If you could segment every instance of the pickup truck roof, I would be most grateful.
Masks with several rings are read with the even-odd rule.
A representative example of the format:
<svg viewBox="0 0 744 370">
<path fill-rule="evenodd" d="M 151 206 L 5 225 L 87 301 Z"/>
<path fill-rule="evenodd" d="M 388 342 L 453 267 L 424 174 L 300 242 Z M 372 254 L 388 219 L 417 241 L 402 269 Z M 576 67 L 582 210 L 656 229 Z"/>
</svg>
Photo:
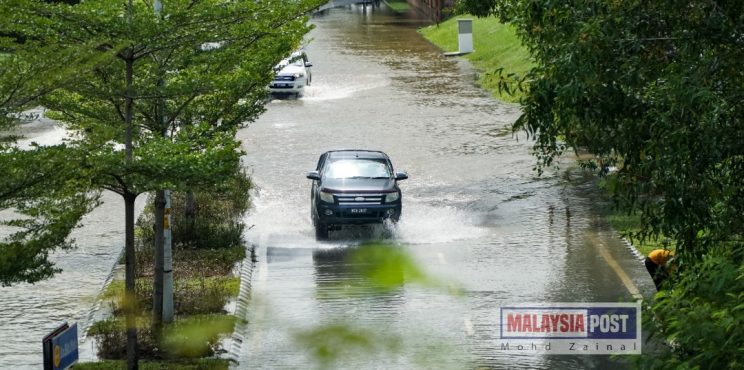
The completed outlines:
<svg viewBox="0 0 744 370">
<path fill-rule="evenodd" d="M 386 154 L 380 151 L 366 150 L 344 149 L 346 150 L 333 150 L 327 152 L 330 158 L 338 159 L 339 158 L 359 158 L 382 159 L 386 159 L 388 158 Z"/>
</svg>

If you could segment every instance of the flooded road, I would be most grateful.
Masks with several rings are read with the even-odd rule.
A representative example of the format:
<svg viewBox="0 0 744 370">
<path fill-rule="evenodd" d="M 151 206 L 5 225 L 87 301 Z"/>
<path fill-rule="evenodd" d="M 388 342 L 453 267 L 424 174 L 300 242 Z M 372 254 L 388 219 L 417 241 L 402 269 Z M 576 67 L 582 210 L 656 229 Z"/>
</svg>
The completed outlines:
<svg viewBox="0 0 744 370">
<path fill-rule="evenodd" d="M 449 59 L 414 31 L 425 22 L 383 8 L 350 7 L 331 10 L 311 20 L 318 27 L 310 33 L 307 53 L 313 64 L 313 83 L 299 100 L 272 100 L 265 115 L 238 134 L 247 153 L 245 164 L 255 180 L 254 208 L 245 220 L 251 228 L 246 239 L 256 247 L 257 261 L 252 280 L 252 294 L 239 359 L 241 368 L 437 369 L 504 368 L 546 369 L 555 368 L 628 368 L 627 364 L 607 356 L 535 356 L 498 351 L 497 310 L 507 304 L 563 302 L 614 302 L 631 300 L 634 288 L 647 295 L 654 288 L 644 269 L 595 214 L 592 179 L 564 164 L 561 170 L 536 177 L 529 139 L 511 136 L 510 125 L 519 116 L 519 108 L 494 101 L 474 84 L 475 75 L 468 64 L 458 59 Z M 328 149 L 371 148 L 389 154 L 397 170 L 407 170 L 411 178 L 401 183 L 403 191 L 403 217 L 391 231 L 380 228 L 351 228 L 331 233 L 330 241 L 316 242 L 309 214 L 310 181 L 305 179 L 306 172 L 314 169 L 319 155 Z M 383 292 L 359 288 L 360 276 L 346 258 L 361 242 L 383 240 L 411 256 L 418 268 L 453 289 L 408 284 Z M 344 341 L 314 348 L 329 336 L 312 336 L 318 329 L 347 334 Z M 334 351 L 350 345 L 356 349 L 348 353 Z M 608 258 L 616 261 L 618 269 L 609 267 Z"/>
</svg>

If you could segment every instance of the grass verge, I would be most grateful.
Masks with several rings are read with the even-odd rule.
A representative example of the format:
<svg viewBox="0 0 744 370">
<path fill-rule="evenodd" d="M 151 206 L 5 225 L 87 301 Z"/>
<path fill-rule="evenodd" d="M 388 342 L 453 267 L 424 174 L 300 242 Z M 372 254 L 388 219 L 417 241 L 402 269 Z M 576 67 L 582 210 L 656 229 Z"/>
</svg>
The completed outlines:
<svg viewBox="0 0 744 370">
<path fill-rule="evenodd" d="M 519 40 L 513 27 L 499 22 L 495 17 L 479 18 L 468 15 L 462 15 L 450 19 L 437 25 L 421 28 L 419 31 L 424 37 L 444 51 L 458 51 L 458 40 L 457 19 L 473 19 L 473 39 L 475 51 L 465 56 L 480 73 L 478 82 L 480 86 L 491 92 L 494 97 L 503 101 L 512 102 L 518 101 L 522 94 L 518 92 L 513 95 L 499 92 L 499 85 L 500 77 L 496 72 L 499 68 L 503 68 L 503 75 L 515 74 L 522 77 L 532 66 L 528 51 Z"/>
<path fill-rule="evenodd" d="M 238 296 L 241 278 L 233 276 L 213 276 L 207 277 L 194 276 L 174 279 L 174 305 L 177 312 L 187 315 L 220 312 L 230 298 Z M 124 280 L 114 280 L 101 295 L 102 299 L 109 301 L 114 314 L 120 314 L 120 308 L 123 307 L 124 285 Z M 146 277 L 136 278 L 135 284 L 140 308 L 144 310 L 152 309 L 151 305 L 153 284 L 152 278 Z"/>
<path fill-rule="evenodd" d="M 637 213 L 631 214 L 624 213 L 618 210 L 611 210 L 605 217 L 612 227 L 632 243 L 643 255 L 648 255 L 653 249 L 665 249 L 664 237 L 659 237 L 651 239 L 640 240 L 631 236 L 640 231 L 641 227 L 640 214 Z M 675 248 L 671 245 L 666 247 L 671 250 Z"/>
</svg>

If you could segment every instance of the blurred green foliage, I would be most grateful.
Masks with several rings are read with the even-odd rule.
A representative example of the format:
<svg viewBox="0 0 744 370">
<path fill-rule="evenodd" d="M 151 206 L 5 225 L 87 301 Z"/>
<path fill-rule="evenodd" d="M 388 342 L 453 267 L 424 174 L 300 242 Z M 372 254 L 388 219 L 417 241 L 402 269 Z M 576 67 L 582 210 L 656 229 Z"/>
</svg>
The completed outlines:
<svg viewBox="0 0 744 370">
<path fill-rule="evenodd" d="M 162 345 L 169 357 L 182 358 L 194 358 L 210 356 L 215 354 L 219 348 L 218 341 L 221 335 L 232 333 L 235 323 L 235 317 L 222 315 L 193 315 L 177 321 L 172 324 L 168 325 L 164 328 Z"/>
<path fill-rule="evenodd" d="M 349 277 L 330 289 L 324 289 L 321 294 L 332 294 L 351 295 L 385 293 L 396 291 L 407 285 L 411 285 L 429 289 L 440 290 L 452 295 L 459 295 L 461 289 L 456 282 L 442 280 L 428 274 L 402 245 L 380 242 L 367 242 L 360 245 L 350 246 L 338 252 L 339 256 L 316 256 L 317 259 L 324 258 L 342 259 L 327 265 L 345 269 L 341 273 Z M 320 262 L 321 267 L 327 264 Z"/>
<path fill-rule="evenodd" d="M 417 263 L 400 246 L 380 243 L 367 243 L 351 249 L 346 262 L 355 267 L 364 279 L 364 285 L 378 288 L 384 291 L 397 289 L 408 283 L 413 283 L 425 286 L 434 286 L 434 280 L 418 267 Z"/>
<path fill-rule="evenodd" d="M 352 323 L 337 323 L 333 324 L 318 326 L 310 329 L 296 332 L 294 338 L 299 348 L 309 351 L 318 368 L 324 369 L 346 358 L 357 358 L 362 356 L 381 355 L 390 355 L 400 350 L 402 342 L 401 338 L 391 334 L 382 335 L 373 331 L 355 327 Z"/>
</svg>

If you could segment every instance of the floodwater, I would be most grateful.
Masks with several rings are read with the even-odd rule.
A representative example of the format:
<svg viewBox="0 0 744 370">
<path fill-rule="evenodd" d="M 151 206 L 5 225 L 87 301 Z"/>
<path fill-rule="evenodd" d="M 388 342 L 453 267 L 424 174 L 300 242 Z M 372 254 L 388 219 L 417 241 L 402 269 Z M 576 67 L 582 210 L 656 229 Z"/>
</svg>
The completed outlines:
<svg viewBox="0 0 744 370">
<path fill-rule="evenodd" d="M 606 356 L 539 356 L 498 351 L 497 308 L 506 304 L 562 302 L 614 302 L 631 300 L 631 294 L 601 252 L 611 257 L 645 295 L 654 288 L 641 265 L 595 215 L 592 179 L 570 169 L 570 163 L 541 177 L 535 176 L 528 138 L 511 136 L 509 126 L 520 115 L 517 107 L 496 102 L 474 85 L 475 74 L 465 61 L 447 58 L 414 31 L 427 22 L 414 14 L 394 14 L 383 6 L 378 8 L 355 6 L 329 10 L 311 20 L 317 27 L 308 37 L 307 53 L 314 64 L 312 84 L 300 100 L 272 100 L 265 115 L 238 134 L 247 153 L 245 164 L 255 180 L 254 207 L 245 220 L 251 226 L 246 240 L 257 248 L 257 262 L 252 275 L 252 292 L 237 368 L 441 369 L 504 368 L 627 368 L 626 363 Z M 99 291 L 121 252 L 123 207 L 119 196 L 105 192 L 103 205 L 86 217 L 83 227 L 75 231 L 78 249 L 52 256 L 63 272 L 48 281 L 0 288 L 0 369 L 38 369 L 41 365 L 41 337 L 65 320 L 86 328 Z M 391 230 L 357 227 L 331 233 L 330 241 L 316 242 L 309 216 L 309 182 L 304 176 L 324 150 L 344 148 L 381 149 L 390 155 L 397 170 L 407 170 L 411 179 L 402 182 L 404 210 L 401 222 Z M 410 256 L 423 273 L 444 284 L 429 286 L 412 283 L 381 291 L 368 286 L 348 259 L 362 242 L 381 240 Z M 65 132 L 42 120 L 26 126 L 27 139 L 43 144 L 57 142 Z M 308 332 L 325 329 L 329 335 L 307 336 Z M 334 334 L 344 334 L 344 340 L 333 342 Z M 325 347 L 315 346 L 324 340 L 330 340 Z M 84 347 L 82 357 L 93 355 Z"/>
<path fill-rule="evenodd" d="M 442 369 L 503 368 L 547 369 L 628 368 L 621 356 L 540 356 L 499 351 L 497 312 L 500 305 L 561 302 L 616 302 L 633 300 L 629 288 L 607 262 L 610 257 L 644 295 L 653 290 L 644 268 L 596 215 L 592 177 L 572 168 L 570 160 L 539 178 L 533 170 L 535 158 L 530 155 L 530 141 L 523 134 L 512 136 L 510 126 L 520 113 L 516 106 L 499 103 L 474 85 L 475 74 L 467 62 L 447 57 L 415 32 L 425 21 L 408 14 L 395 14 L 383 6 L 379 8 L 352 6 L 330 10 L 313 18 L 307 53 L 313 64 L 313 82 L 301 99 L 272 99 L 265 115 L 238 134 L 246 151 L 245 164 L 255 180 L 254 208 L 246 218 L 248 242 L 256 247 L 257 261 L 252 276 L 252 291 L 236 368 Z M 396 228 L 354 227 L 334 232 L 328 241 L 316 242 L 309 214 L 310 181 L 304 178 L 307 171 L 314 169 L 319 155 L 326 150 L 348 148 L 378 149 L 389 154 L 397 170 L 407 170 L 411 178 L 403 182 L 403 216 Z M 412 283 L 382 291 L 366 287 L 356 268 L 348 259 L 362 242 L 382 240 L 410 256 L 421 271 L 445 285 L 430 286 Z"/>
</svg>

